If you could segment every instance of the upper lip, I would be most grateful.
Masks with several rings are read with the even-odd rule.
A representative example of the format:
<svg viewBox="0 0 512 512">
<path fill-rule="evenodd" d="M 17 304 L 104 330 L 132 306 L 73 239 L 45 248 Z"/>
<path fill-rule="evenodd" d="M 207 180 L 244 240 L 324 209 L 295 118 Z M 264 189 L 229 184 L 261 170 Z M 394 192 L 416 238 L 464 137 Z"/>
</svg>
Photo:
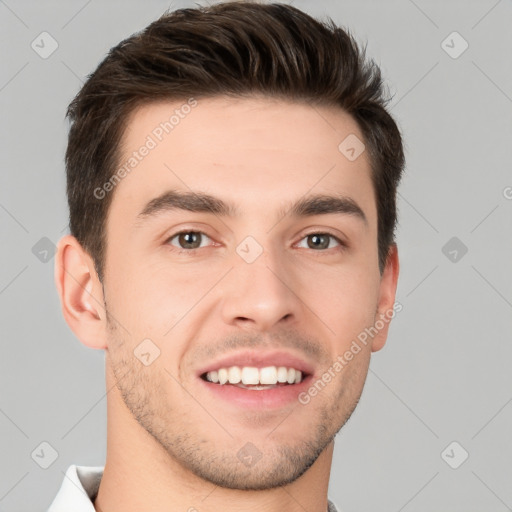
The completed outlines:
<svg viewBox="0 0 512 512">
<path fill-rule="evenodd" d="M 198 370 L 198 377 L 208 372 L 224 368 L 228 368 L 233 366 L 246 367 L 257 367 L 278 366 L 291 367 L 299 370 L 304 374 L 312 374 L 314 370 L 312 364 L 296 355 L 289 352 L 276 350 L 272 351 L 244 350 L 227 355 L 212 361 Z"/>
</svg>

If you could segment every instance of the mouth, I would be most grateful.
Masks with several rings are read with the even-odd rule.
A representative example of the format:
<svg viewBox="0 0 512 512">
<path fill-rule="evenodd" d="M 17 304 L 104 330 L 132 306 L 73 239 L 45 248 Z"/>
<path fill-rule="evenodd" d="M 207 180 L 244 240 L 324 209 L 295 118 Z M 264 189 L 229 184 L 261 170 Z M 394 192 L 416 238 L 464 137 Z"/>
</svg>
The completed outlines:
<svg viewBox="0 0 512 512">
<path fill-rule="evenodd" d="M 200 377 L 204 380 L 221 386 L 230 385 L 249 390 L 259 390 L 270 389 L 281 386 L 289 386 L 301 383 L 310 374 L 304 373 L 300 370 L 293 367 L 279 366 L 268 366 L 260 368 L 252 366 L 232 366 L 230 367 L 225 367 L 203 373 Z"/>
<path fill-rule="evenodd" d="M 198 377 L 213 398 L 219 398 L 228 402 L 230 406 L 237 408 L 266 409 L 275 409 L 297 401 L 299 393 L 306 389 L 313 377 L 313 367 L 308 362 L 287 353 L 277 353 L 265 354 L 254 352 L 245 352 L 212 363 L 198 372 Z"/>
</svg>

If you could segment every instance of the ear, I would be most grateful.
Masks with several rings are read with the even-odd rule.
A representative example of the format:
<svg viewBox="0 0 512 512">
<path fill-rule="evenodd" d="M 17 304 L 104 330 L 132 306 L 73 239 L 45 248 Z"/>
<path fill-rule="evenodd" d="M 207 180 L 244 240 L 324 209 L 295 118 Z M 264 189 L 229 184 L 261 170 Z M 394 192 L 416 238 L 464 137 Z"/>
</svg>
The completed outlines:
<svg viewBox="0 0 512 512">
<path fill-rule="evenodd" d="M 389 249 L 385 267 L 381 277 L 378 306 L 375 317 L 374 326 L 377 328 L 378 332 L 374 337 L 372 341 L 372 353 L 382 349 L 386 341 L 391 320 L 402 307 L 400 304 L 395 304 L 395 299 L 399 270 L 399 265 L 398 250 L 396 244 L 392 244 Z"/>
<path fill-rule="evenodd" d="M 55 282 L 61 303 L 61 307 L 65 320 L 73 332 L 83 344 L 91 348 L 100 349 L 106 349 L 106 338 L 105 334 L 106 316 L 104 305 L 103 289 L 96 272 L 93 261 L 74 236 L 66 235 L 58 243 L 55 261 Z"/>
</svg>

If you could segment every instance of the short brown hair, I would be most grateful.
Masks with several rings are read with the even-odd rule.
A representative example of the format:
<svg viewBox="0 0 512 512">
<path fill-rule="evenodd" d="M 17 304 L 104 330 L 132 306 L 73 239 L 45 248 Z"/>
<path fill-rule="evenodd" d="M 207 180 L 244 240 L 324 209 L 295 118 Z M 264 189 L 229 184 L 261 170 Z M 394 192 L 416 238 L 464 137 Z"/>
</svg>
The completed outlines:
<svg viewBox="0 0 512 512">
<path fill-rule="evenodd" d="M 211 6 L 167 12 L 140 32 L 124 40 L 112 49 L 87 80 L 68 108 L 67 115 L 71 122 L 66 156 L 67 190 L 70 215 L 70 231 L 93 258 L 100 281 L 103 277 L 106 242 L 106 220 L 112 193 L 100 200 L 92 192 L 112 177 L 120 161 L 120 144 L 129 114 L 137 107 L 154 101 L 227 96 L 239 97 L 257 95 L 327 106 L 338 106 L 353 117 L 362 131 L 371 162 L 373 184 L 377 199 L 379 268 L 382 273 L 394 235 L 396 220 L 396 190 L 405 164 L 401 135 L 395 122 L 385 108 L 389 98 L 385 98 L 380 69 L 373 61 L 365 58 L 366 47 L 361 50 L 350 33 L 337 26 L 330 18 L 322 23 L 291 5 L 276 3 L 228 2 Z"/>
</svg>

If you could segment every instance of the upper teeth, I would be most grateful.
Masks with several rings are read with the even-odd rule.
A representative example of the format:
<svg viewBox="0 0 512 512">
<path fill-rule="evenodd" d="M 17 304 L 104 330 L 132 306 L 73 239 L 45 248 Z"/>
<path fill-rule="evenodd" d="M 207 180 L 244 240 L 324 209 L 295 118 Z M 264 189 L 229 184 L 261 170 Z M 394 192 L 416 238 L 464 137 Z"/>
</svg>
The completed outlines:
<svg viewBox="0 0 512 512">
<path fill-rule="evenodd" d="M 242 367 L 234 366 L 227 368 L 221 368 L 215 371 L 211 371 L 206 374 L 206 379 L 212 382 L 222 384 L 228 383 L 235 384 L 241 383 L 245 385 L 249 385 L 286 383 L 292 384 L 301 382 L 302 378 L 302 372 L 293 368 L 270 366 L 261 368 L 253 367 Z"/>
</svg>

